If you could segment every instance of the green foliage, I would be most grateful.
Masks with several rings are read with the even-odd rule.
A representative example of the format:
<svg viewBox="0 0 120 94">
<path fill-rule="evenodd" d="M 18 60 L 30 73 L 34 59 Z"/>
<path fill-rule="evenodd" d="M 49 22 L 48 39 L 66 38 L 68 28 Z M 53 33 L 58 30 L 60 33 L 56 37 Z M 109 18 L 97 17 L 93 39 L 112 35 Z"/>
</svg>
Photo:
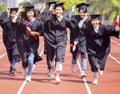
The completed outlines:
<svg viewBox="0 0 120 94">
<path fill-rule="evenodd" d="M 111 0 L 111 7 L 108 14 L 109 15 L 109 19 L 114 19 L 114 18 L 116 14 L 120 14 L 120 7 L 119 3 L 120 5 L 120 0 Z"/>
<path fill-rule="evenodd" d="M 65 2 L 65 8 L 66 10 L 70 10 L 72 6 L 76 5 L 82 2 L 85 2 L 87 0 L 58 0 L 61 2 Z"/>
<path fill-rule="evenodd" d="M 116 14 L 119 13 L 120 15 L 120 7 L 119 3 L 120 5 L 120 0 L 34 0 L 33 3 L 46 2 L 52 1 L 65 2 L 65 9 L 67 13 L 70 9 L 71 11 L 71 7 L 80 3 L 85 2 L 89 3 L 90 5 L 89 10 L 90 14 L 98 13 L 102 13 L 100 14 L 104 13 L 108 15 L 109 19 L 113 19 Z M 22 3 L 18 5 L 22 5 L 21 4 L 24 5 L 28 5 L 28 2 L 24 2 Z M 74 12 L 77 13 L 77 10 Z"/>
<path fill-rule="evenodd" d="M 4 4 L 0 4 L 0 16 L 2 12 L 6 10 L 6 6 Z"/>
<path fill-rule="evenodd" d="M 90 13 L 92 14 L 93 13 L 100 13 L 104 11 L 105 14 L 107 14 L 109 19 L 112 20 L 117 13 L 119 13 L 120 15 L 120 7 L 119 3 L 120 5 L 120 0 L 87 0 L 87 2 L 91 5 L 89 9 L 90 9 Z"/>
<path fill-rule="evenodd" d="M 19 3 L 19 7 L 20 6 L 26 7 L 25 6 L 33 5 L 29 2 L 23 2 Z"/>
</svg>

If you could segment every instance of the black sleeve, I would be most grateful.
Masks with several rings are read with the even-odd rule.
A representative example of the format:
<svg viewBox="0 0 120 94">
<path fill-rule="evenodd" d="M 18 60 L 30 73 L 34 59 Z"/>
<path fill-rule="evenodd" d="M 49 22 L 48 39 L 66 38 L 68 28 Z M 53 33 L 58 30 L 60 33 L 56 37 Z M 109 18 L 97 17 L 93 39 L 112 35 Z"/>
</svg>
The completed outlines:
<svg viewBox="0 0 120 94">
<path fill-rule="evenodd" d="M 71 31 L 70 36 L 70 42 L 72 43 L 77 40 L 78 40 L 78 37 L 76 36 L 78 36 L 75 30 L 75 26 L 70 19 L 67 19 L 67 26 L 70 30 Z"/>
<path fill-rule="evenodd" d="M 119 31 L 115 31 L 115 26 L 111 25 L 107 25 L 106 27 L 105 25 L 105 30 L 107 34 L 108 32 L 109 36 L 114 36 L 118 38 L 120 37 L 120 29 Z"/>
<path fill-rule="evenodd" d="M 51 19 L 52 15 L 49 10 L 47 10 L 43 12 L 41 16 L 41 19 L 45 22 Z"/>
<path fill-rule="evenodd" d="M 26 26 L 23 24 L 22 19 L 18 18 L 16 22 L 17 23 L 13 23 L 12 21 L 12 26 L 18 30 L 22 30 L 22 31 L 26 30 Z"/>
<path fill-rule="evenodd" d="M 9 17 L 8 19 L 8 15 L 7 11 L 6 11 L 2 13 L 0 17 L 0 25 L 2 25 L 10 21 Z"/>
<path fill-rule="evenodd" d="M 39 22 L 37 29 L 37 30 L 43 37 L 43 33 L 44 29 L 43 31 L 43 26 L 42 22 Z"/>
</svg>

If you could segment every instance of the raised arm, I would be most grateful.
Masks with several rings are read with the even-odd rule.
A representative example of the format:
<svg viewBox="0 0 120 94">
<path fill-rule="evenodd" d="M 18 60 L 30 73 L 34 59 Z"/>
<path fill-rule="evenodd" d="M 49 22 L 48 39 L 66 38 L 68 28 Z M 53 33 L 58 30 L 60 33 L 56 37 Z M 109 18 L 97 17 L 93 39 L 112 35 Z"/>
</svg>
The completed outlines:
<svg viewBox="0 0 120 94">
<path fill-rule="evenodd" d="M 16 15 L 12 20 L 13 23 L 16 23 L 18 18 L 20 14 L 23 10 L 22 6 L 20 6 Z"/>
</svg>

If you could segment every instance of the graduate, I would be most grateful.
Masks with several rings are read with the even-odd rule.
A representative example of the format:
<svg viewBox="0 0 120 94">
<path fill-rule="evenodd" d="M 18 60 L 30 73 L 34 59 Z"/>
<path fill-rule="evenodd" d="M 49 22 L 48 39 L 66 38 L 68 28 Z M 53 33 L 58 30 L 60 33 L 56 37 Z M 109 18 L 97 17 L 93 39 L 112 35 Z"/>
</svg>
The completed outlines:
<svg viewBox="0 0 120 94">
<path fill-rule="evenodd" d="M 102 76 L 104 71 L 107 58 L 110 51 L 110 36 L 115 36 L 113 37 L 119 38 L 120 30 L 119 26 L 110 25 L 106 25 L 106 26 L 101 24 L 100 21 L 101 23 L 101 18 L 99 14 L 93 14 L 92 16 L 91 14 L 91 19 L 89 23 L 85 23 L 85 20 L 88 18 L 86 14 L 86 16 L 83 21 L 84 22 L 78 23 L 80 24 L 79 27 L 84 31 L 86 38 L 87 44 L 86 44 L 87 46 L 88 58 L 91 68 L 92 73 L 93 71 L 93 75 L 94 79 L 92 83 L 95 85 L 98 84 L 98 72 Z"/>
<path fill-rule="evenodd" d="M 20 62 L 20 57 L 16 41 L 16 32 L 15 27 L 14 29 L 11 23 L 13 21 L 11 21 L 15 15 L 16 15 L 17 11 L 18 8 L 11 8 L 7 10 L 9 11 L 8 12 L 6 11 L 1 14 L 0 19 L 0 24 L 3 30 L 2 37 L 3 35 L 3 42 L 5 46 L 7 53 L 7 54 L 10 64 L 9 74 L 11 75 L 15 75 L 16 73 L 16 69 L 18 65 L 19 60 Z"/>
<path fill-rule="evenodd" d="M 67 17 L 63 16 L 64 8 L 64 3 L 59 3 L 55 5 L 54 8 L 55 14 L 51 14 L 51 12 L 50 11 L 46 11 L 46 14 L 51 16 L 47 16 L 49 17 L 45 19 L 47 19 L 45 24 L 44 39 L 46 46 L 47 51 L 46 55 L 48 59 L 49 58 L 52 63 L 55 59 L 56 65 L 56 75 L 55 79 L 57 83 L 61 82 L 60 75 L 61 70 L 62 72 L 62 67 L 64 60 L 66 48 L 67 40 L 67 34 L 66 30 L 67 26 L 71 31 L 73 31 L 74 25 L 72 23 Z"/>
<path fill-rule="evenodd" d="M 86 3 L 81 3 L 77 5 L 76 4 L 76 8 L 78 8 L 78 15 L 72 15 L 71 19 L 75 26 L 74 32 L 76 33 L 76 36 L 72 36 L 74 35 L 71 33 L 71 37 L 70 40 L 71 38 L 70 44 L 71 42 L 71 46 L 72 60 L 71 69 L 74 73 L 75 71 L 75 65 L 77 62 L 78 56 L 80 56 L 80 60 L 79 61 L 81 65 L 81 70 L 80 74 L 81 78 L 86 77 L 85 71 L 86 69 L 86 39 L 84 33 L 80 28 L 79 30 L 79 22 L 80 22 L 84 19 L 85 15 L 88 15 L 88 8 L 90 5 Z M 75 51 L 73 51 L 74 43 L 74 41 L 73 41 L 77 36 L 78 38 L 78 45 L 77 43 Z M 86 24 L 89 20 L 88 18 L 86 21 Z"/>
<path fill-rule="evenodd" d="M 13 20 L 14 25 L 15 23 L 17 30 L 18 28 L 17 34 L 19 34 L 19 39 L 18 39 L 19 41 L 18 46 L 22 57 L 23 63 L 22 62 L 23 68 L 22 72 L 23 76 L 27 77 L 26 78 L 26 81 L 30 82 L 31 81 L 31 77 L 34 63 L 43 59 L 38 55 L 37 51 L 39 46 L 39 36 L 42 35 L 43 30 L 42 27 L 42 23 L 35 18 L 34 13 L 34 6 L 27 6 L 24 8 L 24 12 L 23 12 L 21 18 L 23 19 L 19 19 L 17 20 L 18 17 L 16 16 Z M 23 8 L 19 8 L 18 13 L 17 11 L 17 15 L 21 15 L 20 14 L 23 10 L 21 9 Z"/>
<path fill-rule="evenodd" d="M 46 23 L 47 18 L 50 18 L 48 17 L 52 15 L 47 15 L 47 13 L 49 10 L 51 14 L 55 14 L 54 9 L 54 7 L 57 2 L 48 2 L 45 4 L 43 4 L 42 13 L 42 19 L 44 22 L 44 26 Z M 51 62 L 51 59 L 46 56 L 47 65 L 48 71 L 48 76 L 54 78 L 54 72 L 53 74 L 55 63 L 56 62 Z M 47 52 L 46 45 L 44 41 L 44 54 L 48 53 Z"/>
</svg>

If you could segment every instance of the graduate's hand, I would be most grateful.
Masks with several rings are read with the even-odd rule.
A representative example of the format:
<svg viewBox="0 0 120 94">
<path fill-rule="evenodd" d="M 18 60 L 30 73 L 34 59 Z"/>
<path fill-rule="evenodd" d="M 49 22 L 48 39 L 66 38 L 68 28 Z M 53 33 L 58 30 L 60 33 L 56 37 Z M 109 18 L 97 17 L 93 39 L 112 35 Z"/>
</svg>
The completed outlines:
<svg viewBox="0 0 120 94">
<path fill-rule="evenodd" d="M 49 10 L 50 12 L 53 8 L 54 9 L 55 4 L 51 4 Z"/>
<path fill-rule="evenodd" d="M 40 33 L 35 31 L 31 31 L 31 34 L 34 36 L 40 36 L 41 34 Z"/>
<path fill-rule="evenodd" d="M 46 3 L 43 3 L 42 8 L 42 10 L 46 9 Z"/>
<path fill-rule="evenodd" d="M 18 9 L 19 14 L 20 13 L 24 11 L 23 5 L 22 7 L 21 5 Z"/>
<path fill-rule="evenodd" d="M 73 7 L 72 5 L 71 12 L 73 12 L 75 11 L 75 6 L 76 8 L 75 4 Z"/>
<path fill-rule="evenodd" d="M 83 17 L 82 21 L 86 21 L 88 19 L 88 15 L 90 14 L 86 13 L 85 12 L 84 19 Z"/>
<path fill-rule="evenodd" d="M 120 28 L 117 24 L 115 27 L 115 31 L 119 31 L 120 29 Z"/>
<path fill-rule="evenodd" d="M 34 36 L 36 35 L 34 31 L 29 32 Z"/>
</svg>

